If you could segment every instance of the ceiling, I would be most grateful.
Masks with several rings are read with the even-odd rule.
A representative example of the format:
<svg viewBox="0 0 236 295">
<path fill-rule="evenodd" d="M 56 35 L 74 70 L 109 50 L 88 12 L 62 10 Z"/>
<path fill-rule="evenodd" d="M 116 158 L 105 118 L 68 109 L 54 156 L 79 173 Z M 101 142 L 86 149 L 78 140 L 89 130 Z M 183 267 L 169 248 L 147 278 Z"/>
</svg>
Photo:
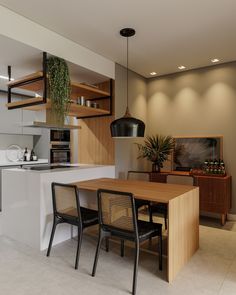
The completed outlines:
<svg viewBox="0 0 236 295">
<path fill-rule="evenodd" d="M 0 35 L 0 72 L 0 76 L 8 76 L 8 65 L 12 66 L 12 77 L 16 79 L 23 76 L 31 74 L 34 72 L 42 70 L 42 52 L 39 50 L 19 42 L 6 37 Z M 67 62 L 69 68 L 71 80 L 79 82 L 94 83 L 98 83 L 107 80 L 107 78 L 101 75 L 69 62 Z M 0 78 L 0 90 L 6 90 L 8 81 Z"/>
<path fill-rule="evenodd" d="M 136 35 L 130 39 L 130 68 L 136 72 L 146 77 L 150 77 L 150 72 L 155 71 L 158 76 L 179 71 L 178 66 L 183 65 L 188 69 L 196 68 L 211 65 L 211 58 L 219 58 L 221 63 L 236 60 L 236 41 L 235 34 L 236 20 L 235 16 L 236 6 L 236 0 L 149 0 L 145 1 L 127 0 L 112 1 L 108 0 L 90 0 L 82 1 L 74 0 L 66 1 L 50 0 L 32 1 L 24 0 L 0 0 L 0 4 L 42 25 L 115 62 L 125 65 L 125 39 L 119 36 L 119 30 L 124 27 L 132 27 L 136 29 Z"/>
</svg>

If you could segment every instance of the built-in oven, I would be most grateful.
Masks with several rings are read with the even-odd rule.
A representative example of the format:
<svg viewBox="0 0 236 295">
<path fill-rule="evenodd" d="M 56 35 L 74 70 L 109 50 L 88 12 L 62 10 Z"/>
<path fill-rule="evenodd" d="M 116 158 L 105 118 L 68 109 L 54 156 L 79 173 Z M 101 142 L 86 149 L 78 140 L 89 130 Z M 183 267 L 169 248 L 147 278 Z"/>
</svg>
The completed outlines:
<svg viewBox="0 0 236 295">
<path fill-rule="evenodd" d="M 53 163 L 70 163 L 71 155 L 70 149 L 70 145 L 65 145 L 51 144 L 50 155 L 50 162 Z"/>
<path fill-rule="evenodd" d="M 70 163 L 71 156 L 70 145 L 70 130 L 52 130 L 54 129 L 50 130 L 50 163 Z"/>
</svg>

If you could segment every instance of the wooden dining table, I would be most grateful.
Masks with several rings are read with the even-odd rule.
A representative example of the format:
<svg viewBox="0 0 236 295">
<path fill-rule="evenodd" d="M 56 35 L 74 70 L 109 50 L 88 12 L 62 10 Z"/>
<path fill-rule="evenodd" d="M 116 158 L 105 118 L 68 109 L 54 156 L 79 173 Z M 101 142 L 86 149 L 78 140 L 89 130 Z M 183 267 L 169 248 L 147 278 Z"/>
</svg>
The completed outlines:
<svg viewBox="0 0 236 295">
<path fill-rule="evenodd" d="M 194 186 L 147 182 L 138 180 L 126 180 L 110 178 L 98 178 L 74 183 L 80 190 L 84 190 L 96 192 L 99 189 L 107 189 L 133 193 L 134 199 L 141 199 L 159 203 L 159 202 L 167 204 L 168 208 L 167 251 L 167 281 L 172 282 L 176 276 L 183 267 L 190 259 L 199 248 L 199 188 Z"/>
</svg>

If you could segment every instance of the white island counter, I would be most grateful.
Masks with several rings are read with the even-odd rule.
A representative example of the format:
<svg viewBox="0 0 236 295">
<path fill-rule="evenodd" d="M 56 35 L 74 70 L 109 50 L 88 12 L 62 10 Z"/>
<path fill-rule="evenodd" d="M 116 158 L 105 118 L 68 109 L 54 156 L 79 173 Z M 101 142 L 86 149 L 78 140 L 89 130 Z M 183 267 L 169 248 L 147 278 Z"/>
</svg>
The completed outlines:
<svg viewBox="0 0 236 295">
<path fill-rule="evenodd" d="M 51 183 L 54 182 L 69 183 L 103 177 L 115 177 L 115 166 L 81 165 L 77 167 L 39 171 L 22 169 L 18 168 L 2 170 L 2 208 L 3 234 L 40 250 L 47 249 L 52 226 L 53 214 L 52 204 Z M 54 245 L 70 238 L 71 236 L 70 226 L 62 223 L 58 228 L 54 240 Z M 92 193 L 81 191 L 80 194 L 81 205 L 90 208 L 96 208 L 96 196 Z"/>
</svg>

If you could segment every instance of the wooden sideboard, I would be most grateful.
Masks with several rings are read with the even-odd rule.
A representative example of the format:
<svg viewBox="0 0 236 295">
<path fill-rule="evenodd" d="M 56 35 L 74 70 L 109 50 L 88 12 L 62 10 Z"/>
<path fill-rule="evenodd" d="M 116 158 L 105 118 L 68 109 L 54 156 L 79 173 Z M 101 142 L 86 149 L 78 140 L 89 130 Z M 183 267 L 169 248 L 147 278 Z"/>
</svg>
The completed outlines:
<svg viewBox="0 0 236 295">
<path fill-rule="evenodd" d="M 154 172 L 150 172 L 150 181 L 155 182 L 160 182 L 164 183 L 168 181 L 167 180 L 168 175 L 186 176 L 193 177 L 193 181 L 194 185 L 199 187 L 200 193 L 200 211 L 221 214 L 221 224 L 224 225 L 226 221 L 227 215 L 231 206 L 232 197 L 231 186 L 232 179 L 231 176 L 220 177 L 214 176 L 205 176 L 191 175 L 187 172 L 169 171 L 171 172 L 159 172 L 161 173 Z"/>
</svg>

